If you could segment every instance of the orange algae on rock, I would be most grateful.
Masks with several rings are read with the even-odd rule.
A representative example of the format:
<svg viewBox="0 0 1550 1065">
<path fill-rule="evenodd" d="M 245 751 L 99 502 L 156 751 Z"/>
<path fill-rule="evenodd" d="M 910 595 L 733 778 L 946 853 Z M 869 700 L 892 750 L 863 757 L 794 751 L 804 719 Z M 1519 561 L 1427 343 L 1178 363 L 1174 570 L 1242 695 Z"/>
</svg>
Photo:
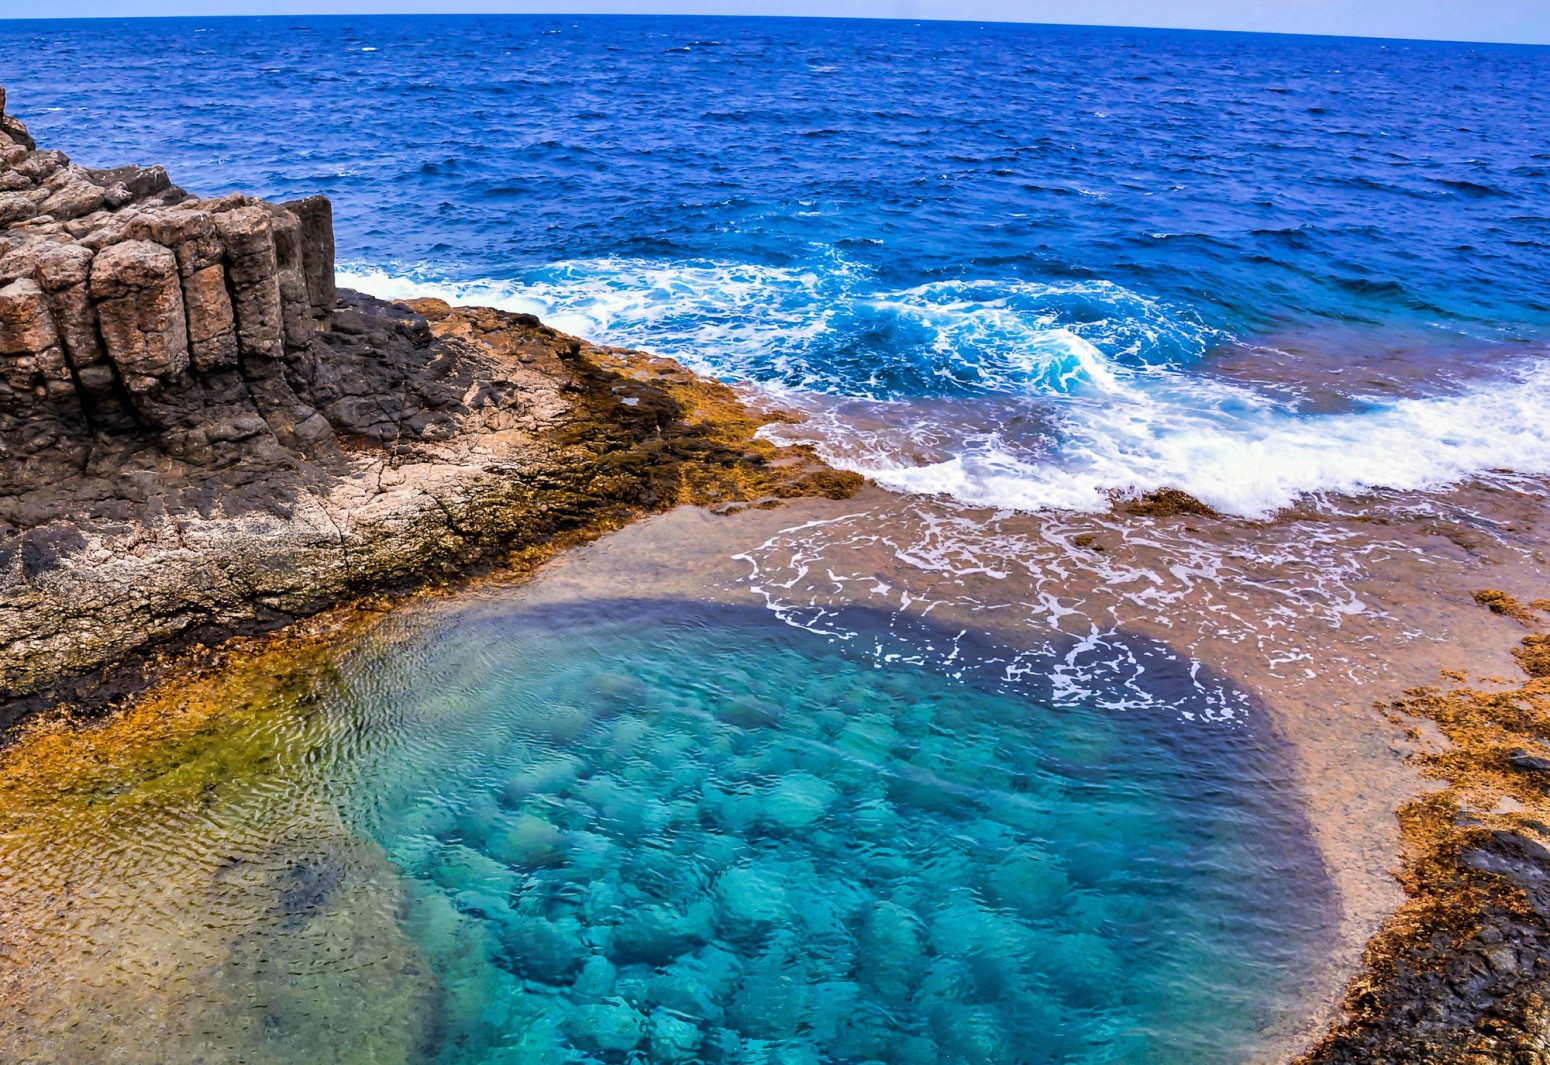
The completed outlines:
<svg viewBox="0 0 1550 1065">
<path fill-rule="evenodd" d="M 1521 668 L 1531 677 L 1538 678 L 1550 677 L 1550 636 L 1536 634 L 1525 638 L 1518 647 L 1512 651 Z"/>
<path fill-rule="evenodd" d="M 1407 856 L 1401 880 L 1409 898 L 1367 947 L 1364 972 L 1350 985 L 1345 1005 L 1349 1016 L 1300 1060 L 1305 1065 L 1401 1063 L 1541 1065 L 1550 1060 L 1550 1016 L 1545 989 L 1550 986 L 1550 758 L 1550 636 L 1538 633 L 1525 637 L 1513 653 L 1529 678 L 1516 686 L 1492 691 L 1466 687 L 1412 689 L 1385 709 L 1398 724 L 1424 718 L 1436 724 L 1448 742 L 1447 748 L 1415 756 L 1441 787 L 1398 811 Z M 1494 612 L 1530 625 L 1536 620 L 1506 593 L 1489 589 L 1474 598 Z"/>
<path fill-rule="evenodd" d="M 1484 589 L 1474 593 L 1473 598 L 1479 604 L 1488 608 L 1494 613 L 1512 618 L 1530 627 L 1538 625 L 1538 620 L 1513 597 L 1500 590 L 1494 589 Z"/>
<path fill-rule="evenodd" d="M 1129 515 L 1149 517 L 1197 516 L 1206 517 L 1220 517 L 1218 511 L 1186 492 L 1173 488 L 1161 488 L 1144 494 L 1136 498 L 1117 502 L 1117 507 Z"/>
<path fill-rule="evenodd" d="M 648 492 L 619 493 L 619 499 L 642 498 L 649 508 L 685 504 L 728 508 L 812 495 L 836 499 L 849 498 L 865 483 L 860 475 L 827 467 L 808 446 L 779 446 L 759 437 L 761 427 L 790 417 L 783 413 L 753 410 L 727 385 L 699 376 L 676 361 L 628 349 L 596 345 L 543 326 L 535 317 L 478 307 L 454 307 L 436 298 L 403 301 L 400 305 L 425 318 L 434 337 L 476 344 L 500 357 L 523 358 L 534 333 L 548 346 L 560 345 L 580 385 L 573 393 L 576 409 L 548 435 L 559 446 L 599 444 L 606 457 L 604 472 L 588 488 L 606 499 L 610 492 L 608 477 L 618 477 L 620 490 L 640 479 L 652 486 Z"/>
</svg>

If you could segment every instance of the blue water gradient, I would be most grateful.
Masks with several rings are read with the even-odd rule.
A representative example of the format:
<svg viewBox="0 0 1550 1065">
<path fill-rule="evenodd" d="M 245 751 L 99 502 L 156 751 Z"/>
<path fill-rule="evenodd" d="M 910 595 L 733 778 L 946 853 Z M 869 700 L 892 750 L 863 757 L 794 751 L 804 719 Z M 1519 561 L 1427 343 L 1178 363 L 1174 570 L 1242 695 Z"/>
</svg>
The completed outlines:
<svg viewBox="0 0 1550 1065">
<path fill-rule="evenodd" d="M 323 191 L 335 200 L 346 280 L 390 294 L 425 290 L 536 309 L 590 336 L 676 355 L 731 380 L 890 405 L 876 419 L 936 442 L 922 453 L 831 418 L 813 430 L 829 455 L 898 487 L 1014 506 L 1101 506 L 1107 492 L 1179 484 L 1228 509 L 1262 513 L 1310 491 L 1425 487 L 1501 466 L 1550 471 L 1550 437 L 1537 421 L 1487 416 L 1505 387 L 1537 410 L 1550 391 L 1535 371 L 1550 344 L 1550 159 L 1541 118 L 1550 108 L 1550 49 L 1138 30 L 770 19 L 470 16 L 35 22 L 0 26 L 0 69 L 39 138 L 89 162 L 164 161 L 183 185 L 211 194 L 237 188 L 280 197 Z M 1349 416 L 1374 413 L 1419 450 L 1396 457 L 1390 434 Z M 1392 407 L 1397 400 L 1462 397 L 1462 409 Z M 1268 457 L 1267 481 L 1251 484 L 1235 473 Z M 1455 432 L 1489 419 L 1501 425 L 1460 443 Z M 1307 397 L 1345 397 L 1331 412 Z M 952 414 L 916 401 L 957 400 Z"/>
<path fill-rule="evenodd" d="M 446 989 L 433 1060 L 448 1065 L 638 1062 L 941 1065 L 1197 1065 L 1250 1060 L 1297 1019 L 1336 911 L 1277 752 L 1256 716 L 1218 721 L 1187 664 L 1139 643 L 1134 706 L 1123 715 L 1054 691 L 1043 668 L 1008 669 L 1026 653 L 949 631 L 925 634 L 954 653 L 952 667 L 876 662 L 843 643 L 783 624 L 768 612 L 662 602 L 599 602 L 478 614 L 350 660 L 318 712 L 360 729 L 356 757 L 336 767 L 339 802 L 406 875 L 404 926 Z M 887 638 L 893 618 L 856 609 L 842 619 L 863 646 Z"/>
</svg>

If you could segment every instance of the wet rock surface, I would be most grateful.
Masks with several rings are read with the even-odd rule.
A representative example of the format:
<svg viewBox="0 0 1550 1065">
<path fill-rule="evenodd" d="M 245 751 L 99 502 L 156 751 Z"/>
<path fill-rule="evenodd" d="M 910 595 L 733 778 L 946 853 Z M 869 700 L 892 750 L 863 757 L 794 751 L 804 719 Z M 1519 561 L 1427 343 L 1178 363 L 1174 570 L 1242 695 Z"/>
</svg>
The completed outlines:
<svg viewBox="0 0 1550 1065">
<path fill-rule="evenodd" d="M 1426 928 L 1417 928 L 1397 956 L 1380 958 L 1375 966 L 1377 979 L 1354 986 L 1349 1006 L 1355 1016 L 1303 1060 L 1308 1063 L 1497 1063 L 1533 1065 L 1550 1060 L 1550 1034 L 1543 992 L 1550 981 L 1550 852 L 1539 842 L 1512 832 L 1481 833 L 1460 855 L 1452 878 L 1436 886 L 1433 907 Z M 1470 909 L 1464 923 L 1443 909 L 1461 903 Z"/>
<path fill-rule="evenodd" d="M 1487 1061 L 1531 1065 L 1550 1061 L 1550 1023 L 1543 994 L 1550 981 L 1550 853 L 1542 843 L 1511 831 L 1483 833 L 1460 854 L 1452 877 L 1432 886 L 1427 912 L 1403 916 L 1416 924 L 1392 933 L 1407 933 L 1395 956 L 1387 956 L 1380 940 L 1372 974 L 1354 985 L 1348 1005 L 1354 1016 L 1303 1059 L 1308 1065 L 1449 1062 L 1485 1065 Z M 1448 912 L 1462 904 L 1465 916 Z"/>
<path fill-rule="evenodd" d="M 19 121 L 5 118 L 0 135 L 0 724 L 62 697 L 94 702 L 119 691 L 125 669 L 153 647 L 275 626 L 358 595 L 450 576 L 583 526 L 605 527 L 635 511 L 677 503 L 853 490 L 858 483 L 808 461 L 774 465 L 774 448 L 751 441 L 756 424 L 726 391 L 662 360 L 587 345 L 522 314 L 389 304 L 335 288 L 331 211 L 323 196 L 278 205 L 240 195 L 200 200 L 172 184 L 161 167 L 92 170 L 34 146 Z"/>
<path fill-rule="evenodd" d="M 1545 637 L 1540 632 L 1524 638 L 1514 654 L 1528 679 L 1513 687 L 1414 689 L 1390 708 L 1397 723 L 1429 720 L 1446 738 L 1446 748 L 1421 756 L 1426 770 L 1446 785 L 1399 811 L 1410 854 L 1403 880 L 1409 899 L 1367 947 L 1365 972 L 1351 985 L 1346 1002 L 1348 1017 L 1301 1060 L 1301 1065 L 1431 1063 L 1539 1065 L 1550 1060 L 1550 855 L 1550 746 L 1550 680 L 1538 655 Z M 1475 602 L 1524 626 L 1538 628 L 1547 603 L 1536 599 L 1529 610 L 1502 591 L 1477 592 Z"/>
</svg>

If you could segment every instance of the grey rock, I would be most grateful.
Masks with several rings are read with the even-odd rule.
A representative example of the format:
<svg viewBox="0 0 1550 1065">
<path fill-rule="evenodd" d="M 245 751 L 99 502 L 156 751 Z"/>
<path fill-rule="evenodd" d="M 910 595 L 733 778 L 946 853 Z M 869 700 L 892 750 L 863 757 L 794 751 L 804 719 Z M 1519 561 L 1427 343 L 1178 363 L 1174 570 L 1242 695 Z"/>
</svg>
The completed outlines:
<svg viewBox="0 0 1550 1065">
<path fill-rule="evenodd" d="M 132 200 L 144 200 L 169 190 L 173 187 L 165 169 L 159 165 L 146 168 L 131 165 L 108 170 L 93 170 L 89 172 L 94 181 L 105 188 L 121 185 L 129 192 Z"/>
<path fill-rule="evenodd" d="M 251 373 L 262 375 L 261 364 L 279 362 L 284 356 L 284 331 L 277 257 L 271 214 L 261 206 L 243 205 L 215 214 L 215 223 L 225 246 L 228 278 L 231 286 L 239 353 Z"/>
<path fill-rule="evenodd" d="M 29 150 L 33 149 L 35 145 L 25 126 L 19 120 L 5 114 L 5 89 L 0 86 L 0 136 L 12 141 Z"/>
<path fill-rule="evenodd" d="M 267 205 L 270 211 L 276 254 L 276 278 L 280 296 L 283 338 L 286 351 L 294 352 L 306 350 L 313 330 L 312 310 L 304 277 L 301 240 L 301 222 L 292 212 L 273 205 Z"/>
<path fill-rule="evenodd" d="M 35 150 L 30 152 L 16 164 L 13 168 L 36 184 L 41 185 L 69 164 L 69 159 L 64 153 L 56 150 L 44 151 Z"/>
<path fill-rule="evenodd" d="M 335 281 L 335 246 L 331 203 L 326 197 L 316 195 L 284 204 L 299 220 L 301 247 L 306 289 L 314 317 L 323 320 L 333 312 L 337 297 Z"/>
<path fill-rule="evenodd" d="M 1516 768 L 1533 774 L 1550 774 L 1550 757 L 1520 749 L 1511 751 L 1508 758 L 1510 764 Z"/>
<path fill-rule="evenodd" d="M 26 191 L 0 193 L 0 226 L 9 226 L 37 216 L 40 212 L 41 200 L 39 194 L 42 190 L 33 189 Z"/>
<path fill-rule="evenodd" d="M 50 195 L 40 206 L 40 212 L 60 221 L 65 221 L 93 213 L 104 205 L 106 197 L 105 190 L 85 178 L 84 173 L 69 170 L 59 172 L 64 181 L 50 181 L 46 188 L 52 188 Z"/>
</svg>

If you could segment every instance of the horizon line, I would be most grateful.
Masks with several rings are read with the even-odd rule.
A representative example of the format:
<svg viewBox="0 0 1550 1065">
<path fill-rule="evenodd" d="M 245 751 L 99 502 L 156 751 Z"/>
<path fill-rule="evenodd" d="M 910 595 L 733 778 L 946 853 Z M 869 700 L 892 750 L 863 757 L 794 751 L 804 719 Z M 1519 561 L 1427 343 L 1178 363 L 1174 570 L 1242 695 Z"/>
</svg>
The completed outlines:
<svg viewBox="0 0 1550 1065">
<path fill-rule="evenodd" d="M 286 12 L 248 12 L 209 14 L 166 14 L 162 15 L 112 14 L 59 16 L 19 16 L 0 13 L 0 23 L 83 23 L 125 21 L 199 21 L 265 19 L 429 18 L 488 17 L 625 18 L 884 22 L 1048 28 L 1191 33 L 1423 44 L 1480 45 L 1497 47 L 1550 48 L 1550 41 L 1389 36 L 1343 33 L 1107 23 L 1064 22 L 1005 19 L 962 18 L 948 16 L 743 14 L 654 11 L 627 12 L 579 11 L 465 10 L 433 11 L 352 11 Z"/>
</svg>

